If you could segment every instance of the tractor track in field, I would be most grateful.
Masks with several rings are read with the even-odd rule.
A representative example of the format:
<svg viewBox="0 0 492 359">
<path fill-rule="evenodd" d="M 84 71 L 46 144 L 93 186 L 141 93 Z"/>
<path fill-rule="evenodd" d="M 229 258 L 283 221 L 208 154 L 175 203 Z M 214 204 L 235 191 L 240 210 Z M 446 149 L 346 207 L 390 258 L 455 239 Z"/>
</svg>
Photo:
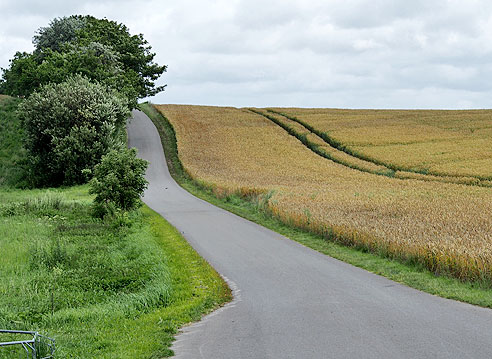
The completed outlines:
<svg viewBox="0 0 492 359">
<path fill-rule="evenodd" d="M 492 187 L 492 182 L 487 179 L 477 177 L 463 176 L 450 176 L 439 174 L 426 174 L 395 167 L 395 166 L 360 155 L 358 155 L 322 132 L 294 117 L 269 109 L 265 112 L 255 108 L 249 108 L 248 111 L 264 117 L 276 124 L 303 143 L 303 145 L 318 155 L 334 162 L 358 171 L 403 180 L 411 179 L 416 180 L 477 186 L 486 187 Z M 301 133 L 294 127 L 300 127 L 308 133 Z M 309 139 L 308 136 L 315 139 L 315 141 Z"/>
</svg>

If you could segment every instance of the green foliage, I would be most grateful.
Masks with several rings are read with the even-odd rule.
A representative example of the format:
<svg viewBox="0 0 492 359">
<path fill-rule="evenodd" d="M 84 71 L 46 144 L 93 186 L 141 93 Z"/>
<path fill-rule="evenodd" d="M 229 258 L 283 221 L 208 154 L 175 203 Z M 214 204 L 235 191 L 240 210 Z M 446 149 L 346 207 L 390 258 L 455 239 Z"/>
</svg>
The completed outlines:
<svg viewBox="0 0 492 359">
<path fill-rule="evenodd" d="M 123 71 L 118 54 L 110 47 L 96 42 L 92 42 L 85 46 L 65 45 L 66 52 L 56 52 L 48 49 L 43 52 L 42 62 L 38 64 L 39 54 L 16 53 L 9 69 L 4 71 L 4 88 L 6 92 L 14 96 L 28 96 L 43 84 L 54 83 L 61 83 L 74 74 L 80 74 L 117 90 L 127 98 L 129 108 L 135 107 L 138 94 L 134 86 L 138 80 L 136 74 Z"/>
<path fill-rule="evenodd" d="M 148 162 L 142 159 L 136 158 L 137 150 L 134 148 L 130 149 L 111 150 L 107 155 L 103 156 L 101 162 L 95 166 L 94 172 L 94 176 L 90 183 L 91 188 L 90 193 L 95 195 L 96 215 L 100 215 L 107 211 L 112 212 L 113 208 L 120 209 L 124 211 L 135 209 L 141 205 L 140 197 L 143 193 L 148 183 L 144 177 Z"/>
<path fill-rule="evenodd" d="M 92 42 L 98 42 L 104 45 L 112 47 L 120 56 L 120 60 L 123 66 L 123 70 L 129 74 L 129 77 L 136 79 L 135 87 L 139 98 L 142 98 L 154 95 L 164 90 L 164 86 L 155 87 L 155 82 L 166 70 L 166 66 L 161 66 L 153 62 L 155 54 L 151 52 L 151 47 L 141 34 L 135 35 L 131 35 L 128 28 L 123 24 L 105 19 L 100 19 L 90 16 L 86 16 L 87 26 L 81 29 L 78 35 L 78 42 L 82 45 L 87 45 Z"/>
<path fill-rule="evenodd" d="M 163 90 L 165 86 L 156 86 L 155 82 L 166 70 L 166 66 L 160 66 L 152 61 L 156 55 L 150 52 L 151 48 L 141 34 L 132 36 L 125 25 L 105 19 L 97 19 L 91 16 L 83 16 L 75 15 L 73 16 L 54 19 L 48 27 L 40 28 L 33 41 L 36 47 L 34 53 L 17 52 L 11 61 L 9 68 L 3 70 L 3 79 L 0 83 L 0 92 L 15 96 L 28 96 L 39 87 L 48 83 L 61 83 L 74 74 L 80 74 L 109 86 L 125 95 L 128 100 L 129 109 L 137 106 L 137 99 L 153 95 Z"/>
<path fill-rule="evenodd" d="M 108 153 L 110 149 L 116 147 L 128 114 L 125 100 L 102 85 L 90 82 L 87 78 L 77 75 L 60 84 L 49 84 L 44 86 L 38 91 L 34 93 L 19 106 L 19 113 L 25 129 L 25 144 L 29 154 L 29 162 L 32 180 L 34 185 L 49 186 L 65 185 L 83 183 L 86 179 L 82 172 L 85 169 L 92 170 L 104 154 Z"/>
<path fill-rule="evenodd" d="M 14 56 L 14 58 L 10 60 L 10 65 L 8 69 L 3 69 L 3 74 L 2 79 L 0 82 L 0 92 L 12 96 L 27 96 L 38 87 L 40 83 L 39 80 L 38 67 L 39 65 L 34 56 L 26 52 L 17 52 Z"/>
<path fill-rule="evenodd" d="M 200 319 L 202 315 L 230 299 L 230 292 L 220 276 L 199 256 L 176 230 L 160 216 L 146 207 L 129 215 L 130 226 L 113 226 L 111 222 L 92 219 L 91 213 L 91 197 L 87 195 L 87 186 L 51 190 L 18 190 L 0 191 L 0 298 L 0 328 L 37 330 L 56 339 L 56 358 L 160 358 L 172 355 L 169 349 L 173 336 L 184 323 Z M 21 350 L 12 347 L 0 349 L 0 359 L 25 357 Z M 14 339 L 1 336 L 0 341 Z"/>
<path fill-rule="evenodd" d="M 33 43 L 36 48 L 36 52 L 40 53 L 48 49 L 55 51 L 61 51 L 64 45 L 73 41 L 76 40 L 77 34 L 80 30 L 86 26 L 87 22 L 85 18 L 81 16 L 75 15 L 75 16 L 56 18 L 51 21 L 48 27 L 41 27 L 33 38 Z"/>
<path fill-rule="evenodd" d="M 171 286 L 164 250 L 156 242 L 139 214 L 130 218 L 132 226 L 116 227 L 107 222 L 95 221 L 90 214 L 90 197 L 83 201 L 73 201 L 66 199 L 63 193 L 56 195 L 48 193 L 40 197 L 25 199 L 18 198 L 14 201 L 1 200 L 1 207 L 22 208 L 13 215 L 5 215 L 6 211 L 0 211 L 0 252 L 10 258 L 0 259 L 1 270 L 0 277 L 0 328 L 37 329 L 56 337 L 60 357 L 68 357 L 67 346 L 75 347 L 79 357 L 97 357 L 98 348 L 83 341 L 66 342 L 70 334 L 77 336 L 81 322 L 96 322 L 109 315 L 123 323 L 128 319 L 132 319 L 168 304 Z M 0 349 L 0 358 L 10 357 L 4 356 L 4 351 Z M 81 334 L 90 337 L 92 331 Z"/>
<path fill-rule="evenodd" d="M 139 95 L 137 85 L 139 79 L 137 73 L 125 71 L 123 65 L 120 61 L 121 55 L 110 46 L 102 44 L 98 42 L 91 42 L 86 45 L 78 46 L 71 46 L 69 51 L 57 55 L 65 57 L 67 76 L 71 73 L 79 73 L 91 79 L 106 85 L 111 88 L 115 89 L 127 98 L 129 108 L 135 108 Z"/>
<path fill-rule="evenodd" d="M 21 101 L 15 98 L 3 97 L 0 94 L 0 187 L 10 187 L 17 186 L 22 187 L 26 185 L 25 172 L 26 151 L 22 146 L 24 132 L 16 112 L 18 106 Z"/>
</svg>

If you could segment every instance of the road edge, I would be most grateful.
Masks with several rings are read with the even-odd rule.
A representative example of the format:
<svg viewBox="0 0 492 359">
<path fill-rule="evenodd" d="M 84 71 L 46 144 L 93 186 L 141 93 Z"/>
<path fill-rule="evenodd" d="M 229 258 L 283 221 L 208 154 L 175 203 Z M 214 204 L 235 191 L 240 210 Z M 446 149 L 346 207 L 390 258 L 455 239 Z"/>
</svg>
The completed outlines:
<svg viewBox="0 0 492 359">
<path fill-rule="evenodd" d="M 438 276 L 420 265 L 413 263 L 406 263 L 352 247 L 345 246 L 328 240 L 320 236 L 289 225 L 265 212 L 259 210 L 258 205 L 237 196 L 229 196 L 225 198 L 218 198 L 212 190 L 195 181 L 189 177 L 179 158 L 176 138 L 174 129 L 165 116 L 149 103 L 143 103 L 138 106 L 152 121 L 157 128 L 171 175 L 178 184 L 193 195 L 212 204 L 258 224 L 319 252 L 407 286 L 427 293 L 487 308 L 492 308 L 492 291 L 490 287 L 478 282 L 463 282 L 455 278 L 442 275 Z"/>
</svg>

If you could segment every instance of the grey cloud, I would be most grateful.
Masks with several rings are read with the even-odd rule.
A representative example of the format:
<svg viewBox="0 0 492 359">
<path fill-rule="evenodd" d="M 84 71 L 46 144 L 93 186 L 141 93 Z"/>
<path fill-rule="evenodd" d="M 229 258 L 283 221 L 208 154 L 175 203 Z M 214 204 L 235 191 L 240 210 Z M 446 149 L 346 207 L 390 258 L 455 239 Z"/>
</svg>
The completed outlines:
<svg viewBox="0 0 492 359">
<path fill-rule="evenodd" d="M 415 0 L 411 1 L 403 0 L 351 0 L 345 1 L 342 0 L 334 2 L 333 7 L 331 1 L 327 7 L 328 16 L 331 22 L 341 27 L 350 28 L 372 28 L 376 27 L 387 26 L 401 19 L 408 19 L 417 18 L 432 9 L 439 11 L 440 6 L 436 5 L 439 1 L 433 3 L 423 0 Z"/>
<path fill-rule="evenodd" d="M 75 14 L 82 14 L 81 10 L 89 10 L 93 7 L 101 3 L 101 1 L 95 0 L 48 0 L 44 1 L 34 0 L 17 0 L 13 1 L 5 0 L 0 3 L 0 13 L 4 16 L 17 16 L 15 17 L 26 15 L 42 16 L 50 19 L 61 16 L 69 16 Z M 116 7 L 133 0 L 106 0 L 102 2 L 107 6 L 111 7 L 112 6 Z"/>
<path fill-rule="evenodd" d="M 53 16 L 53 14 L 59 14 L 78 10 L 82 2 L 78 1 L 68 0 L 33 1 L 31 0 L 18 0 L 16 1 L 2 1 L 0 4 L 0 13 L 4 16 L 13 16 L 17 17 L 27 15 L 44 16 L 50 18 L 58 16 L 58 15 Z"/>
<path fill-rule="evenodd" d="M 298 20 L 304 16 L 300 9 L 298 2 L 289 0 L 253 1 L 255 0 L 241 0 L 236 8 L 234 16 L 234 23 L 246 30 L 252 30 L 257 31 L 285 25 Z"/>
<path fill-rule="evenodd" d="M 31 37 L 38 27 L 47 25 L 52 18 L 78 13 L 113 19 L 128 25 L 133 33 L 143 33 L 153 47 L 158 62 L 169 65 L 168 71 L 159 82 L 168 84 L 166 91 L 154 98 L 153 102 L 210 104 L 244 106 L 295 106 L 413 108 L 444 108 L 489 107 L 492 90 L 488 80 L 492 74 L 492 3 L 482 0 L 465 2 L 441 0 L 430 1 L 426 0 L 274 0 L 270 1 L 248 0 L 116 1 L 103 0 L 39 2 L 21 0 L 0 3 L 0 67 L 5 67 L 16 50 L 31 50 Z"/>
</svg>

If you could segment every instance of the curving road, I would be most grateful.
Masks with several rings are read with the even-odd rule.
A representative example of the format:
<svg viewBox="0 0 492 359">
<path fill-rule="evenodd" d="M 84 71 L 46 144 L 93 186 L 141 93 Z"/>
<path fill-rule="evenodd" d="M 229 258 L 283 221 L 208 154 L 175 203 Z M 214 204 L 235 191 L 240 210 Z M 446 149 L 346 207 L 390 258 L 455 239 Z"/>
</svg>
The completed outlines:
<svg viewBox="0 0 492 359">
<path fill-rule="evenodd" d="M 177 358 L 208 358 L 212 359 L 315 358 L 492 358 L 492 311 L 426 294 L 391 281 L 321 254 L 262 227 L 196 198 L 177 185 L 168 172 L 159 136 L 154 125 L 142 112 L 135 111 L 128 127 L 129 145 L 139 148 L 139 155 L 151 162 L 147 174 L 149 185 L 143 200 L 181 231 L 194 248 L 220 273 L 228 279 L 235 292 L 235 299 L 231 304 L 207 317 L 199 323 L 183 329 L 173 347 Z"/>
</svg>

